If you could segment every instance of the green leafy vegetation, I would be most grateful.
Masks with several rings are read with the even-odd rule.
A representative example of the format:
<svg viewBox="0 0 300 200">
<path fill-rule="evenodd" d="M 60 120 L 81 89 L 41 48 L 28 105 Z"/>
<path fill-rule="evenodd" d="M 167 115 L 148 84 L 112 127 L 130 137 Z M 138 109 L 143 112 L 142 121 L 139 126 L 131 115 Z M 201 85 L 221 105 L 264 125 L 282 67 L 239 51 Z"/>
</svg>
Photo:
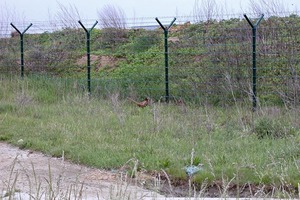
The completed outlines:
<svg viewBox="0 0 300 200">
<path fill-rule="evenodd" d="M 43 152 L 50 155 L 59 157 L 63 155 L 74 162 L 105 169 L 120 169 L 128 160 L 133 159 L 138 160 L 138 171 L 142 170 L 151 173 L 163 170 L 169 174 L 171 180 L 175 185 L 177 180 L 188 181 L 183 168 L 191 163 L 191 153 L 194 149 L 193 164 L 204 164 L 203 170 L 194 176 L 192 181 L 199 186 L 204 183 L 213 184 L 223 181 L 232 179 L 233 183 L 243 185 L 249 184 L 260 185 L 270 185 L 277 188 L 284 186 L 290 188 L 292 193 L 296 191 L 300 180 L 299 173 L 299 153 L 300 129 L 298 121 L 299 109 L 295 108 L 291 110 L 279 107 L 266 107 L 259 109 L 256 113 L 252 113 L 251 109 L 237 106 L 225 108 L 207 106 L 194 106 L 155 103 L 143 109 L 137 107 L 129 101 L 123 99 L 116 93 L 104 98 L 88 97 L 75 87 L 61 87 L 61 85 L 73 85 L 72 81 L 32 76 L 21 80 L 17 77 L 1 76 L 0 125 L 0 140 L 17 145 L 21 148 L 27 148 Z"/>
<path fill-rule="evenodd" d="M 166 172 L 172 184 L 179 185 L 188 181 L 184 167 L 191 164 L 204 164 L 204 169 L 192 177 L 192 181 L 199 189 L 205 184 L 223 186 L 229 183 L 239 187 L 249 185 L 262 186 L 261 190 L 267 193 L 270 187 L 288 191 L 292 194 L 296 193 L 300 179 L 299 172 L 299 155 L 300 129 L 298 119 L 300 86 L 299 81 L 300 59 L 299 38 L 300 18 L 296 15 L 285 17 L 270 17 L 262 21 L 258 29 L 257 46 L 257 66 L 258 73 L 257 88 L 259 105 L 256 112 L 251 111 L 252 90 L 251 86 L 252 74 L 252 40 L 251 29 L 245 20 L 237 19 L 204 22 L 186 25 L 177 25 L 170 29 L 169 38 L 169 81 L 171 100 L 170 104 L 163 104 L 165 91 L 164 42 L 162 30 L 133 30 L 109 28 L 93 30 L 91 36 L 92 96 L 87 95 L 85 34 L 82 30 L 68 28 L 52 32 L 25 35 L 25 79 L 19 79 L 19 51 L 17 38 L 1 38 L 0 59 L 1 84 L 0 93 L 0 140 L 25 148 L 36 150 L 59 158 L 63 155 L 74 162 L 105 169 L 121 169 L 130 160 L 137 160 L 137 170 L 152 173 Z M 155 102 L 144 109 L 140 109 L 127 100 L 128 96 L 138 99 L 149 97 Z M 193 150 L 196 157 L 191 158 Z M 128 172 L 135 170 L 129 167 Z"/>
<path fill-rule="evenodd" d="M 236 102 L 251 104 L 249 100 L 252 93 L 252 37 L 251 28 L 245 19 L 232 18 L 224 20 L 213 20 L 191 24 L 178 24 L 171 28 L 169 34 L 169 79 L 170 95 L 174 98 L 183 98 L 188 102 L 207 103 L 220 106 L 232 105 Z M 165 81 L 164 38 L 163 31 L 159 28 L 155 30 L 109 28 L 96 29 L 91 32 L 92 80 L 94 90 L 101 91 L 102 96 L 107 94 L 107 89 L 119 91 L 122 97 L 131 94 L 128 90 L 135 91 L 135 97 L 150 96 L 158 101 L 164 94 Z M 265 18 L 258 27 L 257 38 L 257 91 L 259 102 L 264 105 L 284 105 L 290 106 L 299 103 L 299 83 L 298 78 L 300 63 L 299 50 L 300 17 L 294 14 L 286 17 L 273 17 Z M 26 34 L 25 41 L 25 74 L 41 73 L 61 77 L 68 77 L 80 79 L 86 78 L 86 54 L 85 33 L 82 29 L 64 28 L 66 29 L 38 34 Z M 15 73 L 19 71 L 19 48 L 18 38 L 1 38 L 1 45 L 0 66 L 1 73 Z M 86 88 L 86 83 L 80 81 L 82 87 Z"/>
</svg>

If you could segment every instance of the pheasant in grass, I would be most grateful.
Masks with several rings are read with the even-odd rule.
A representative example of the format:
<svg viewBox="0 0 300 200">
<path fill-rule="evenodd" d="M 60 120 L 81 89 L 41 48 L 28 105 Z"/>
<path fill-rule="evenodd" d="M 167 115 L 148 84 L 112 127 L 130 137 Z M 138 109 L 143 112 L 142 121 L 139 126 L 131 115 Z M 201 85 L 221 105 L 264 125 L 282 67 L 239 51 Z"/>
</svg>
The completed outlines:
<svg viewBox="0 0 300 200">
<path fill-rule="evenodd" d="M 146 107 L 149 103 L 149 98 L 145 98 L 144 101 L 140 102 L 138 102 L 130 98 L 127 98 L 138 106 L 144 108 L 142 107 Z"/>
</svg>

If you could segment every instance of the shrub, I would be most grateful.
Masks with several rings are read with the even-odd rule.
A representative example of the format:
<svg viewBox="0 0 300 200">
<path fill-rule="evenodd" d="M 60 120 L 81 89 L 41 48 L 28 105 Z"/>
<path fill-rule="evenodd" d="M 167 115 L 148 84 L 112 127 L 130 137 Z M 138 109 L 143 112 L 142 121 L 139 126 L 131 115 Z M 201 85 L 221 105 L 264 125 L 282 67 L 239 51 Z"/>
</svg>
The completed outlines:
<svg viewBox="0 0 300 200">
<path fill-rule="evenodd" d="M 152 31 L 148 31 L 143 33 L 139 36 L 134 39 L 133 44 L 133 51 L 137 53 L 140 52 L 144 52 L 146 51 L 153 46 L 160 43 L 160 38 L 158 34 L 156 32 Z"/>
</svg>

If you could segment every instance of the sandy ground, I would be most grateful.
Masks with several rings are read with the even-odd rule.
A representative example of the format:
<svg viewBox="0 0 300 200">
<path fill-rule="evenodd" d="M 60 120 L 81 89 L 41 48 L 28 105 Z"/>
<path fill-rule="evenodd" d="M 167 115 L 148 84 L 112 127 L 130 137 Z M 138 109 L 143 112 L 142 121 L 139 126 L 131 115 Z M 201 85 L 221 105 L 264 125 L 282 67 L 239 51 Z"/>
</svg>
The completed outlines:
<svg viewBox="0 0 300 200">
<path fill-rule="evenodd" d="M 10 194 L 16 199 L 152 199 L 165 198 L 161 195 L 127 183 L 120 174 L 86 167 L 84 166 L 73 164 L 60 158 L 54 158 L 46 156 L 40 153 L 20 149 L 4 143 L 0 143 L 0 199 L 9 199 Z"/>
</svg>

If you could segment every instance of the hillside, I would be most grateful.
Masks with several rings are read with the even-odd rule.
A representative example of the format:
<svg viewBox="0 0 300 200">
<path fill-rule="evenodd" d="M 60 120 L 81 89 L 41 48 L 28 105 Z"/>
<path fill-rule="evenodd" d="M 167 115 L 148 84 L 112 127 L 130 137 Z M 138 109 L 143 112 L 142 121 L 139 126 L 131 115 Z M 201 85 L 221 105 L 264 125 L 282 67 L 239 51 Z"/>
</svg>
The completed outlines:
<svg viewBox="0 0 300 200">
<path fill-rule="evenodd" d="M 216 105 L 226 105 L 238 101 L 249 104 L 252 92 L 252 29 L 244 18 L 233 18 L 224 20 L 189 23 L 174 24 L 170 29 L 168 41 L 169 57 L 169 88 L 171 98 L 176 99 L 183 98 L 188 102 L 204 102 Z M 164 33 L 159 27 L 155 30 L 135 29 L 119 29 L 111 28 L 99 29 L 95 28 L 91 34 L 91 79 L 93 93 L 103 96 L 107 96 L 107 90 L 120 92 L 123 97 L 130 95 L 137 97 L 149 96 L 156 100 L 163 99 L 165 95 Z M 263 19 L 257 30 L 257 94 L 260 103 L 272 105 L 277 104 L 298 104 L 300 88 L 298 75 L 300 68 L 300 18 L 297 14 L 286 17 L 271 17 Z M 84 31 L 79 28 L 65 28 L 65 29 L 37 34 L 27 34 L 24 38 L 25 71 L 27 75 L 40 74 L 71 79 L 78 83 L 79 88 L 87 89 L 86 80 L 86 40 Z M 1 73 L 20 73 L 19 37 L 1 38 L 1 46 L 0 67 Z"/>
</svg>

